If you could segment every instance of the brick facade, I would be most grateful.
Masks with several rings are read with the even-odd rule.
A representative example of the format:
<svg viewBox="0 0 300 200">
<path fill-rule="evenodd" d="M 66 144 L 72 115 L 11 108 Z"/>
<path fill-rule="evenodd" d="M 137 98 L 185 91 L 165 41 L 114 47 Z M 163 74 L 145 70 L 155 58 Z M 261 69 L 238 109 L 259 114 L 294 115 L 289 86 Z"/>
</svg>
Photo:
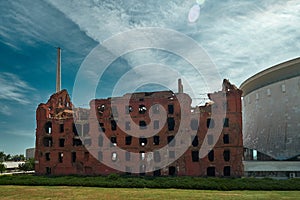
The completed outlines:
<svg viewBox="0 0 300 200">
<path fill-rule="evenodd" d="M 241 91 L 224 79 L 222 91 L 209 94 L 210 102 L 203 106 L 197 107 L 191 107 L 192 100 L 187 94 L 168 91 L 134 93 L 114 98 L 91 100 L 90 109 L 76 108 L 74 109 L 66 89 L 52 95 L 47 103 L 39 105 L 36 112 L 37 127 L 36 132 L 35 172 L 40 175 L 44 174 L 63 175 L 71 174 L 92 175 L 106 175 L 112 173 L 129 173 L 154 176 L 160 175 L 238 177 L 243 176 L 243 167 L 242 163 L 243 153 L 241 104 Z"/>
</svg>

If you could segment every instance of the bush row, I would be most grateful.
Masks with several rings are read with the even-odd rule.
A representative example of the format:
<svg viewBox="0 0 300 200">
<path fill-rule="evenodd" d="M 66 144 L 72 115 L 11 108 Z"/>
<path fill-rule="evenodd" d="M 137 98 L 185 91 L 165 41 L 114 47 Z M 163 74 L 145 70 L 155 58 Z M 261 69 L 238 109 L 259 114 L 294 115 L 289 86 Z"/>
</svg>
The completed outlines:
<svg viewBox="0 0 300 200">
<path fill-rule="evenodd" d="M 149 177 L 121 176 L 114 174 L 107 176 L 46 176 L 24 175 L 6 175 L 0 176 L 0 185 L 17 185 L 40 186 L 76 186 L 97 187 L 120 188 L 165 188 L 188 189 L 215 190 L 300 190 L 300 179 L 277 180 L 266 178 L 262 179 L 248 178 L 211 178 L 189 177 Z"/>
</svg>

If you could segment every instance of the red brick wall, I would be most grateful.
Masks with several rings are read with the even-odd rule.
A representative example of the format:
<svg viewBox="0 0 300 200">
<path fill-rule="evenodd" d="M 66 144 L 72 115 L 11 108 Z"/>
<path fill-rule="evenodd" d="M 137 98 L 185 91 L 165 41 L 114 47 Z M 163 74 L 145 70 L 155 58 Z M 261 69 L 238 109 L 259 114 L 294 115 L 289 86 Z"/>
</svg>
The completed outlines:
<svg viewBox="0 0 300 200">
<path fill-rule="evenodd" d="M 160 155 L 162 162 L 172 162 L 160 170 L 161 175 L 169 175 L 169 167 L 174 168 L 176 175 L 201 176 L 207 176 L 207 167 L 215 167 L 215 176 L 224 176 L 224 167 L 230 167 L 230 176 L 239 177 L 243 174 L 242 158 L 243 154 L 241 106 L 241 91 L 235 88 L 228 82 L 224 81 L 223 90 L 209 95 L 210 99 L 214 102 L 201 107 L 197 107 L 191 113 L 191 98 L 185 93 L 174 94 L 168 91 L 163 92 L 127 94 L 122 97 L 105 99 L 97 99 L 90 102 L 90 109 L 73 108 L 66 89 L 53 95 L 46 104 L 40 104 L 36 112 L 37 125 L 36 134 L 36 165 L 35 169 L 37 174 L 44 174 L 49 173 L 57 175 L 68 174 L 84 174 L 92 175 L 116 173 L 125 173 L 116 169 L 121 166 L 124 172 L 125 167 L 129 167 L 134 171 L 139 171 L 139 166 L 149 161 L 131 157 L 131 161 L 125 161 L 125 152 L 117 154 L 117 161 L 112 161 L 112 154 L 116 148 L 135 153 L 144 152 L 152 152 L 168 145 L 167 137 L 180 132 L 183 137 L 177 138 L 175 146 L 169 146 L 166 155 Z M 201 147 L 207 140 L 207 118 L 213 118 L 216 127 L 210 129 L 209 133 L 217 143 L 213 146 L 214 156 L 213 162 L 208 160 L 207 155 L 195 162 L 192 161 L 192 151 L 202 152 Z M 172 161 L 169 151 L 179 150 L 184 143 L 191 144 L 192 138 L 191 119 L 197 119 L 199 123 L 198 130 L 193 132 L 198 135 L 198 145 L 194 147 L 190 145 L 182 151 L 183 155 L 176 160 Z M 141 146 L 138 137 L 132 137 L 131 145 L 126 145 L 125 138 L 127 136 L 126 123 L 131 120 L 130 132 L 147 138 L 146 146 Z M 174 130 L 168 130 L 167 123 L 161 123 L 165 110 L 166 117 L 173 117 L 175 124 Z M 153 134 L 160 137 L 160 145 L 153 145 Z M 163 128 L 158 132 L 153 128 L 155 119 L 160 121 L 159 128 Z M 230 151 L 230 161 L 224 161 L 223 151 Z M 101 160 L 110 161 L 111 168 L 98 161 L 100 150 Z M 160 104 L 159 113 L 155 114 L 151 108 L 155 104 Z M 52 122 L 51 133 L 46 133 L 45 124 Z M 118 121 L 116 130 L 111 129 L 111 119 Z M 109 139 L 116 136 L 117 146 L 111 146 Z M 139 121 L 146 121 L 147 128 L 140 130 Z M 168 114 L 168 107 L 171 103 L 174 107 L 174 114 Z M 115 106 L 117 110 L 117 116 L 111 116 L 112 112 L 111 105 Z M 103 140 L 103 145 L 99 146 L 99 138 L 100 134 L 109 141 Z M 143 113 L 139 113 L 139 105 L 144 105 L 147 110 Z M 224 134 L 228 134 L 229 144 L 224 144 L 223 138 Z M 47 147 L 45 140 L 52 138 L 52 146 Z M 133 109 L 131 113 L 126 113 L 125 109 L 129 104 Z M 228 118 L 228 127 L 223 127 L 223 119 Z M 74 139 L 78 142 L 81 138 L 83 145 L 74 145 Z M 79 124 L 77 128 L 78 136 L 73 128 L 74 123 Z M 150 160 L 152 167 L 157 165 L 156 161 Z M 62 163 L 59 159 L 59 153 L 63 153 Z M 99 122 L 105 129 L 104 133 L 99 127 Z M 63 148 L 60 143 L 60 139 L 64 139 Z M 153 171 L 146 174 L 153 175 Z M 73 159 L 76 152 L 76 160 Z M 101 109 L 102 104 L 106 107 Z M 45 158 L 49 156 L 50 160 Z"/>
</svg>

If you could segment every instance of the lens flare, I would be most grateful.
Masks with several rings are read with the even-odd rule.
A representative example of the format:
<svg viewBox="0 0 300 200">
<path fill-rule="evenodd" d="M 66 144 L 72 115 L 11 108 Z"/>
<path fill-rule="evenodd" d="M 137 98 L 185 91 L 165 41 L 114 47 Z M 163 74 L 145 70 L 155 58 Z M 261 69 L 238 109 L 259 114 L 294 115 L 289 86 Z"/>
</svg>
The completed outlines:
<svg viewBox="0 0 300 200">
<path fill-rule="evenodd" d="M 192 23 L 197 21 L 200 15 L 200 6 L 198 4 L 194 4 L 196 5 L 193 5 L 189 12 L 188 17 L 189 22 L 190 22 Z"/>
</svg>

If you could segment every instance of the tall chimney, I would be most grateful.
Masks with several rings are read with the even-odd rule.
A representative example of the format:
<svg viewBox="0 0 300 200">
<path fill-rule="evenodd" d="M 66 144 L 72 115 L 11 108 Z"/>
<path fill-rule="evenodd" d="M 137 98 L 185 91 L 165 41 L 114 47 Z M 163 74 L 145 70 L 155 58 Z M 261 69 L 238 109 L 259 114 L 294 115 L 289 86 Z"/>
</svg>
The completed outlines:
<svg viewBox="0 0 300 200">
<path fill-rule="evenodd" d="M 178 79 L 178 93 L 183 93 L 183 87 L 181 79 Z"/>
<path fill-rule="evenodd" d="M 57 49 L 57 61 L 56 76 L 56 93 L 60 91 L 61 89 L 61 49 L 59 46 Z"/>
</svg>

